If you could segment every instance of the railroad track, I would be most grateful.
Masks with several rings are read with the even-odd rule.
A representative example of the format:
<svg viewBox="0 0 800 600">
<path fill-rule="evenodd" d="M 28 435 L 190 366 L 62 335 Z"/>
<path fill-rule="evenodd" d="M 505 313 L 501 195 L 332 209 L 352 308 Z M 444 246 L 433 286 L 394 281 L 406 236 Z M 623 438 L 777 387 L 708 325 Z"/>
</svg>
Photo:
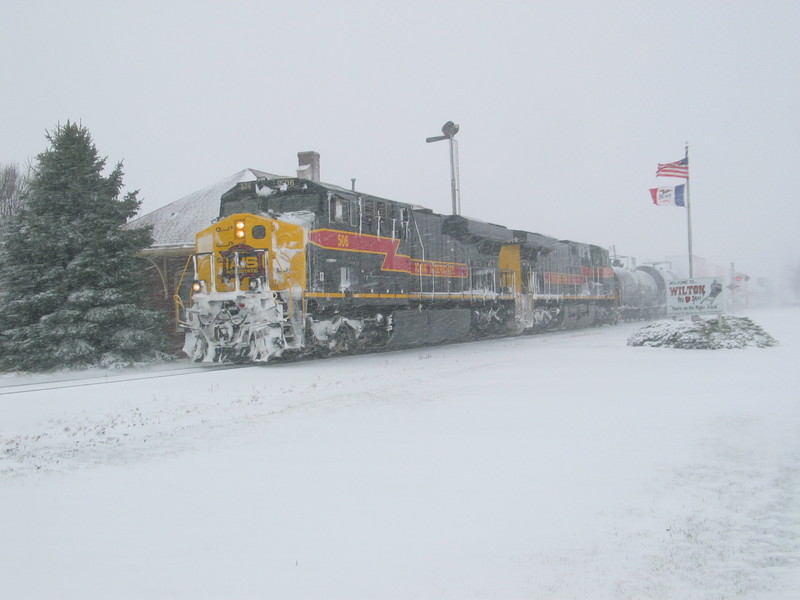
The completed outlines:
<svg viewBox="0 0 800 600">
<path fill-rule="evenodd" d="M 86 377 L 76 377 L 24 383 L 7 383 L 0 379 L 0 396 L 93 386 L 172 377 L 234 369 L 253 368 L 261 368 L 306 361 L 321 360 L 320 356 L 309 356 L 301 358 L 284 358 L 268 365 L 247 363 L 199 364 L 190 363 L 184 367 L 161 372 L 156 371 L 144 372 L 140 374 L 102 375 Z M 581 336 L 600 335 L 603 331 L 596 329 L 575 330 L 569 329 L 544 332 L 530 336 L 489 336 L 481 340 L 461 341 L 454 344 L 482 343 L 486 341 L 523 339 L 527 337 L 568 335 L 573 336 Z M 367 354 L 375 354 L 408 350 L 413 351 L 447 346 L 451 344 L 424 346 L 408 348 L 371 348 L 358 352 L 336 355 L 337 358 Z"/>
<path fill-rule="evenodd" d="M 112 375 L 101 375 L 93 377 L 56 379 L 56 380 L 19 383 L 10 383 L 0 382 L 0 396 L 85 387 L 173 377 L 224 370 L 247 368 L 253 368 L 253 365 L 233 364 L 194 366 L 162 372 L 149 372 L 140 374 Z"/>
</svg>

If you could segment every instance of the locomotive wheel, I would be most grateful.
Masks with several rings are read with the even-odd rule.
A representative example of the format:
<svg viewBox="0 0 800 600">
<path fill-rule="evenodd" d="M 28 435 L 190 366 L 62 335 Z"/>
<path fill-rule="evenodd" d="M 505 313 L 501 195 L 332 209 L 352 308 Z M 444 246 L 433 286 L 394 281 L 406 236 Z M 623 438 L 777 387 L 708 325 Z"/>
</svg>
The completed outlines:
<svg viewBox="0 0 800 600">
<path fill-rule="evenodd" d="M 337 330 L 334 337 L 334 344 L 332 348 L 332 353 L 340 354 L 348 352 L 351 350 L 352 346 L 356 339 L 356 334 L 352 327 L 346 324 L 342 324 Z"/>
</svg>

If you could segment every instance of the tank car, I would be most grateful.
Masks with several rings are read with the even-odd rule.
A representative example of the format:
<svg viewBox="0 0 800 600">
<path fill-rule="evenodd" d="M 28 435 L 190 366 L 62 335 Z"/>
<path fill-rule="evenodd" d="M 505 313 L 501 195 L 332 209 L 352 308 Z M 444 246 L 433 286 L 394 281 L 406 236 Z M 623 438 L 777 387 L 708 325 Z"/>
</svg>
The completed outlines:
<svg viewBox="0 0 800 600">
<path fill-rule="evenodd" d="M 238 184 L 222 196 L 219 220 L 196 235 L 196 251 L 187 264 L 184 282 L 175 298 L 185 336 L 184 352 L 195 361 L 236 361 L 267 362 L 286 356 L 325 355 L 373 348 L 445 343 L 476 338 L 612 323 L 618 318 L 619 297 L 607 251 L 597 246 L 517 230 L 456 215 L 445 216 L 416 205 L 394 201 L 304 179 L 265 178 Z"/>
<path fill-rule="evenodd" d="M 666 274 L 650 266 L 640 266 L 633 268 L 625 268 L 621 266 L 613 266 L 615 286 L 618 298 L 617 302 L 620 319 L 627 320 L 654 319 L 663 317 L 666 310 L 665 300 L 666 296 Z"/>
</svg>

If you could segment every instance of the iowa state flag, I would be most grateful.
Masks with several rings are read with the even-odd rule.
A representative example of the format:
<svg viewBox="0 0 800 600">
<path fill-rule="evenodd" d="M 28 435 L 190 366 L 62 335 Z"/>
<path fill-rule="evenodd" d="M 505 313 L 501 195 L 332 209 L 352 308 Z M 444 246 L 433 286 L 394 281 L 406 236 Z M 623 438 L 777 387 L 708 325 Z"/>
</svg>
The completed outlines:
<svg viewBox="0 0 800 600">
<path fill-rule="evenodd" d="M 653 203 L 659 206 L 685 206 L 685 184 L 680 184 L 682 185 L 653 188 L 649 189 Z"/>
</svg>

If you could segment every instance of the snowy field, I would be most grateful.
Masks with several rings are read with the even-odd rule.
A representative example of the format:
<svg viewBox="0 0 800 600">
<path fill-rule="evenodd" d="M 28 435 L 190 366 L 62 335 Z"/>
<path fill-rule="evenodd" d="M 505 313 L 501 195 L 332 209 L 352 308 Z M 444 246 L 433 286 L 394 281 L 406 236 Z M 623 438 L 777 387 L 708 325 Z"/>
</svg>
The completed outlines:
<svg viewBox="0 0 800 600">
<path fill-rule="evenodd" d="M 571 599 L 800 599 L 800 308 L 746 313 L 781 342 L 776 348 L 710 351 L 628 347 L 625 339 L 642 324 L 266 367 L 178 372 L 185 362 L 151 370 L 161 378 L 145 379 L 146 371 L 85 373 L 82 388 L 60 376 L 0 378 L 0 595 L 4 598 L 112 599 L 116 598 Z"/>
</svg>

